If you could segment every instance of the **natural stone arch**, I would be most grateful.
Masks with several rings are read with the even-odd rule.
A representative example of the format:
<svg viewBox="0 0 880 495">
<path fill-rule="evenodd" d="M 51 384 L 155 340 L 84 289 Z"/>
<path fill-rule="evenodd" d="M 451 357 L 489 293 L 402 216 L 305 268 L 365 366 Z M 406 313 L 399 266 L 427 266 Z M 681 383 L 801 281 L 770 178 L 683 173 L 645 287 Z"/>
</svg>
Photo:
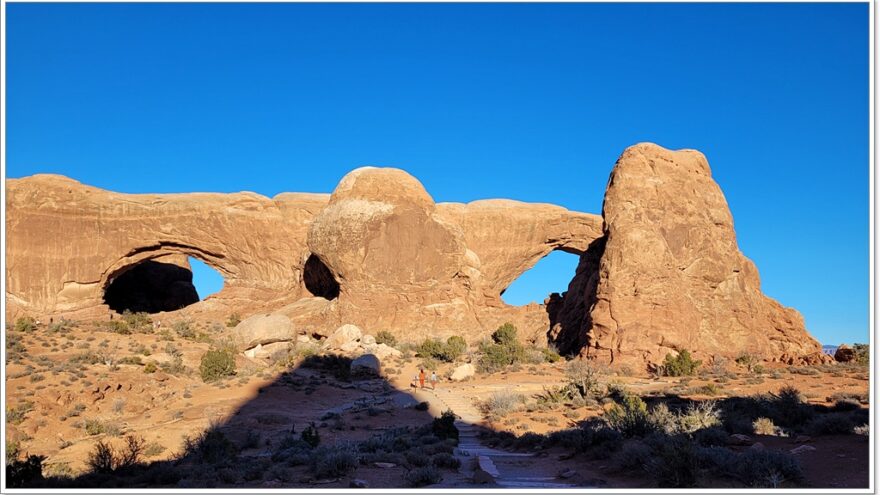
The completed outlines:
<svg viewBox="0 0 880 495">
<path fill-rule="evenodd" d="M 105 273 L 100 284 L 102 301 L 113 311 L 120 313 L 124 311 L 155 313 L 166 311 L 175 311 L 199 303 L 200 299 L 192 283 L 192 271 L 188 261 L 189 257 L 200 260 L 226 278 L 231 272 L 223 262 L 223 256 L 181 243 L 160 242 L 156 244 L 133 249 L 114 263 Z M 226 284 L 216 295 L 221 295 L 227 287 Z"/>
<path fill-rule="evenodd" d="M 330 300 L 336 299 L 340 293 L 340 285 L 328 267 L 314 254 L 310 254 L 303 266 L 303 283 L 307 291 L 314 296 Z"/>
</svg>

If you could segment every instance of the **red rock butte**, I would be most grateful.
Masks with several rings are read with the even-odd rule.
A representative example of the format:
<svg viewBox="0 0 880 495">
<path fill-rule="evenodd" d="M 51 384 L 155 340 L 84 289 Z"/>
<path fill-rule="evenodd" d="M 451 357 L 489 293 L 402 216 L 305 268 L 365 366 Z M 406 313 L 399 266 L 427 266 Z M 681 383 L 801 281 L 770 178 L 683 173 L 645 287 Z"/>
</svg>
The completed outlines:
<svg viewBox="0 0 880 495">
<path fill-rule="evenodd" d="M 665 355 L 686 348 L 700 359 L 731 358 L 748 351 L 767 360 L 794 363 L 827 361 L 818 342 L 807 333 L 801 315 L 762 294 L 757 267 L 738 250 L 730 209 L 702 154 L 693 150 L 672 151 L 645 142 L 626 149 L 611 170 L 601 215 L 569 211 L 559 206 L 486 199 L 469 203 L 436 203 L 418 180 L 400 169 L 363 167 L 346 174 L 332 194 L 282 193 L 271 199 L 254 193 L 121 194 L 90 187 L 63 176 L 43 175 L 7 180 L 6 320 L 22 316 L 100 319 L 124 308 L 159 313 L 158 319 L 189 317 L 223 318 L 234 312 L 243 316 L 272 314 L 287 317 L 297 333 L 327 335 L 342 324 L 354 324 L 373 334 L 384 329 L 407 341 L 460 335 L 475 343 L 507 321 L 516 324 L 524 341 L 554 344 L 562 351 L 613 364 L 642 365 L 661 362 Z M 554 249 L 576 254 L 581 260 L 566 293 L 551 295 L 543 305 L 509 306 L 500 295 L 518 277 Z M 200 259 L 224 275 L 223 290 L 198 303 L 186 256 Z"/>
</svg>

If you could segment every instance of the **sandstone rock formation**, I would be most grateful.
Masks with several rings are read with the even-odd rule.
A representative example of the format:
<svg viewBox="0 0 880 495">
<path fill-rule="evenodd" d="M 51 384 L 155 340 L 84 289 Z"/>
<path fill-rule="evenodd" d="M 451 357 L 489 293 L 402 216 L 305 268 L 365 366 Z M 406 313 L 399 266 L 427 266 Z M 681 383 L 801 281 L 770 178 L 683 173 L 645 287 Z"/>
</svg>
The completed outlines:
<svg viewBox="0 0 880 495">
<path fill-rule="evenodd" d="M 242 321 L 233 330 L 233 339 L 237 349 L 248 349 L 260 345 L 264 345 L 281 342 L 291 342 L 297 337 L 297 333 L 288 317 L 280 314 L 256 314 Z"/>
<path fill-rule="evenodd" d="M 221 319 L 232 313 L 287 318 L 270 330 L 260 318 L 235 330 L 240 348 L 271 344 L 278 330 L 286 343 L 302 335 L 328 335 L 345 323 L 373 334 L 384 329 L 407 341 L 462 335 L 472 342 L 485 337 L 505 321 L 514 322 L 523 339 L 543 344 L 548 338 L 562 350 L 613 363 L 655 363 L 677 349 L 689 349 L 701 360 L 747 352 L 786 362 L 823 360 L 818 343 L 807 334 L 800 314 L 762 295 L 756 267 L 738 251 L 730 212 L 703 156 L 695 151 L 672 151 L 643 143 L 626 150 L 612 171 L 601 217 L 546 204 L 530 204 L 507 200 L 484 200 L 466 204 L 436 203 L 419 181 L 400 169 L 365 167 L 346 174 L 331 195 L 286 193 L 270 199 L 253 193 L 219 194 L 119 194 L 86 186 L 65 177 L 46 175 L 7 180 L 7 319 L 23 315 L 106 319 L 113 311 L 134 310 L 179 312 Z M 551 295 L 545 305 L 509 306 L 499 296 L 515 279 L 554 249 L 580 255 L 579 265 L 566 293 Z M 197 258 L 220 271 L 226 281 L 221 292 L 197 303 L 186 256 Z M 353 341 L 350 351 L 388 352 L 371 342 Z"/>
<path fill-rule="evenodd" d="M 706 157 L 694 150 L 671 151 L 652 144 L 639 144 L 626 150 L 615 165 L 608 183 L 603 207 L 604 235 L 584 256 L 557 317 L 565 320 L 556 323 L 556 335 L 568 333 L 568 341 L 583 345 L 582 354 L 608 362 L 624 361 L 660 363 L 667 354 L 683 349 L 694 350 L 697 357 L 729 356 L 747 352 L 769 359 L 790 362 L 806 360 L 821 362 L 828 360 L 821 354 L 821 346 L 805 332 L 802 316 L 795 310 L 784 307 L 761 293 L 757 268 L 738 249 L 731 214 L 719 186 L 713 181 Z"/>
</svg>

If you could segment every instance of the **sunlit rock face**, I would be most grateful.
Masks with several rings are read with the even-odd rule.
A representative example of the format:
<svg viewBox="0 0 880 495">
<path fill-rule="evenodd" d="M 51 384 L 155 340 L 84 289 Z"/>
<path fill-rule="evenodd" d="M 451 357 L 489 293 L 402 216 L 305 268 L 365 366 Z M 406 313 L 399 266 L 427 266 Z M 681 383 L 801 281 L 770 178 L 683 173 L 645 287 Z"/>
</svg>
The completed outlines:
<svg viewBox="0 0 880 495">
<path fill-rule="evenodd" d="M 687 150 L 674 152 L 647 143 L 627 148 L 612 171 L 601 216 L 570 211 L 558 206 L 488 199 L 469 203 L 436 203 L 418 180 L 400 169 L 361 167 L 344 176 L 332 194 L 283 193 L 271 199 L 253 193 L 219 194 L 121 194 L 90 187 L 61 176 L 43 175 L 7 180 L 7 319 L 24 314 L 96 318 L 124 308 L 172 312 L 186 306 L 187 315 L 224 318 L 231 313 L 285 315 L 299 334 L 327 334 L 343 324 L 354 324 L 371 334 L 385 329 L 405 340 L 462 335 L 473 342 L 486 337 L 503 322 L 514 322 L 522 339 L 543 345 L 548 339 L 566 352 L 613 363 L 651 364 L 684 347 L 704 358 L 750 352 L 785 361 L 815 360 L 820 345 L 806 333 L 801 315 L 762 295 L 755 266 L 739 252 L 728 207 L 701 153 Z M 508 306 L 499 296 L 516 278 L 553 250 L 562 250 L 582 257 L 567 293 L 549 297 L 546 305 Z M 225 276 L 224 289 L 203 301 L 194 302 L 186 255 L 202 260 Z"/>
</svg>

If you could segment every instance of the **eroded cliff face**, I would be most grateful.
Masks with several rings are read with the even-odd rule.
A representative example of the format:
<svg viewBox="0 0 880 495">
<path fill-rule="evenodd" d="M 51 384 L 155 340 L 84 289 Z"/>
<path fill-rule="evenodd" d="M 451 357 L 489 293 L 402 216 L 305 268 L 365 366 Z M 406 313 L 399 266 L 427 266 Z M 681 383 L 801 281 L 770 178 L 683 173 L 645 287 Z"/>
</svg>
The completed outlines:
<svg viewBox="0 0 880 495">
<path fill-rule="evenodd" d="M 661 363 L 666 354 L 682 349 L 694 350 L 698 358 L 733 357 L 746 352 L 772 360 L 822 362 L 821 345 L 805 331 L 803 317 L 794 309 L 786 308 L 762 294 L 756 266 L 738 250 L 731 212 L 719 187 L 712 178 L 707 160 L 698 150 L 671 151 L 647 142 L 628 148 L 617 161 L 608 182 L 603 206 L 604 236 L 589 256 L 583 257 L 576 276 L 560 306 L 551 335 L 556 335 L 562 345 L 604 362 Z"/>
<path fill-rule="evenodd" d="M 185 308 L 186 314 L 222 317 L 231 314 L 282 313 L 304 332 L 325 334 L 346 322 L 374 332 L 386 329 L 407 340 L 458 335 L 477 341 L 508 320 L 519 326 L 522 338 L 543 344 L 548 338 L 563 350 L 606 362 L 644 364 L 658 361 L 674 349 L 687 348 L 699 356 L 734 355 L 746 351 L 785 361 L 812 360 L 821 349 L 805 330 L 800 314 L 762 295 L 756 267 L 738 251 L 730 212 L 702 154 L 687 150 L 675 152 L 642 143 L 626 150 L 613 169 L 601 216 L 570 211 L 554 205 L 498 200 L 437 204 L 418 180 L 399 169 L 364 167 L 345 175 L 331 195 L 285 193 L 271 199 L 252 193 L 221 194 L 125 195 L 93 188 L 64 177 L 45 175 L 7 180 L 7 319 L 21 314 L 103 318 L 125 297 L 150 310 L 168 311 L 192 301 L 185 256 L 193 256 L 216 268 L 225 278 L 223 291 Z M 551 296 L 546 305 L 511 307 L 500 299 L 501 292 L 548 253 L 557 249 L 580 255 L 580 264 L 566 294 Z"/>
<path fill-rule="evenodd" d="M 22 314 L 106 319 L 120 297 L 136 303 L 135 309 L 166 311 L 193 301 L 185 286 L 188 279 L 174 268 L 188 269 L 185 256 L 199 258 L 224 276 L 224 289 L 205 300 L 185 307 L 186 314 L 224 317 L 230 313 L 280 312 L 310 333 L 327 333 L 343 323 L 353 323 L 368 329 L 389 330 L 411 339 L 429 335 L 463 335 L 476 340 L 506 321 L 514 321 L 528 339 L 543 341 L 547 325 L 546 311 L 539 305 L 512 307 L 501 302 L 500 294 L 514 279 L 554 249 L 577 249 L 601 235 L 601 217 L 556 207 L 502 200 L 437 205 L 417 180 L 402 170 L 367 167 L 346 174 L 332 195 L 284 193 L 271 199 L 253 193 L 136 195 L 120 194 L 93 188 L 64 177 L 47 175 L 7 180 L 7 318 Z M 131 282 L 147 272 L 156 275 L 153 285 L 175 284 L 175 290 L 158 290 Z"/>
</svg>

